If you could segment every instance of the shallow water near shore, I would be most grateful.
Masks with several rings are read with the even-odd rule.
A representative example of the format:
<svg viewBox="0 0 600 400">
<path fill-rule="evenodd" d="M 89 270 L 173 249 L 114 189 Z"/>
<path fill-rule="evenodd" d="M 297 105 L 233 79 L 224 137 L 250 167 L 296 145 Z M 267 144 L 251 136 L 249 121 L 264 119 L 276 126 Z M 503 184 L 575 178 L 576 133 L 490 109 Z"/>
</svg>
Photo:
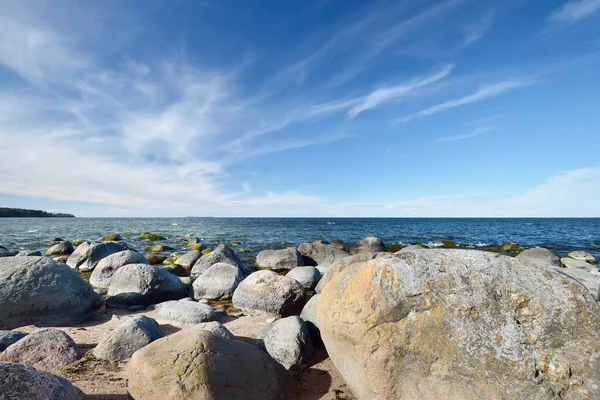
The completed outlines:
<svg viewBox="0 0 600 400">
<path fill-rule="evenodd" d="M 452 240 L 462 247 L 483 248 L 500 244 L 507 241 L 514 241 L 525 247 L 541 246 L 551 248 L 558 254 L 576 250 L 586 250 L 600 257 L 600 218 L 6 218 L 0 220 L 0 244 L 12 250 L 33 249 L 45 250 L 47 242 L 56 236 L 66 240 L 97 240 L 110 233 L 119 233 L 131 247 L 141 250 L 150 242 L 139 240 L 140 232 L 150 232 L 163 235 L 167 239 L 156 243 L 168 245 L 182 251 L 186 249 L 186 237 L 199 237 L 208 248 L 235 240 L 242 242 L 237 248 L 248 250 L 247 256 L 253 256 L 265 248 L 279 248 L 322 239 L 330 241 L 338 239 L 350 244 L 368 236 L 377 236 L 382 238 L 386 244 L 434 243 L 441 239 Z"/>
</svg>

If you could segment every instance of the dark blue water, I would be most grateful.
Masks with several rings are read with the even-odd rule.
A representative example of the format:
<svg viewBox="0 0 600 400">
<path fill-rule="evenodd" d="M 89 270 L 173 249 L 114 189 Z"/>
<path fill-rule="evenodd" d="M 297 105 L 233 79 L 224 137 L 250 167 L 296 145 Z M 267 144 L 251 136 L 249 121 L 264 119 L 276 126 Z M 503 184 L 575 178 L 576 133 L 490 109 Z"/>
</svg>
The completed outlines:
<svg viewBox="0 0 600 400">
<path fill-rule="evenodd" d="M 542 246 L 552 248 L 558 254 L 581 249 L 600 255 L 600 218 L 525 219 L 521 218 L 475 218 L 275 218 L 77 218 L 71 219 L 18 218 L 14 219 L 0 219 L 0 244 L 12 250 L 27 249 L 47 249 L 46 243 L 55 236 L 68 240 L 96 240 L 109 233 L 119 233 L 133 247 L 141 250 L 147 243 L 138 240 L 140 233 L 145 231 L 160 234 L 168 238 L 164 243 L 181 250 L 185 250 L 185 237 L 197 236 L 210 246 L 235 240 L 242 242 L 240 247 L 250 251 L 249 255 L 254 255 L 265 247 L 281 247 L 319 239 L 332 240 L 339 239 L 349 243 L 357 241 L 367 236 L 379 236 L 388 244 L 433 243 L 442 239 L 452 240 L 463 247 L 484 247 L 501 244 L 506 241 L 515 241 L 525 247 Z"/>
</svg>

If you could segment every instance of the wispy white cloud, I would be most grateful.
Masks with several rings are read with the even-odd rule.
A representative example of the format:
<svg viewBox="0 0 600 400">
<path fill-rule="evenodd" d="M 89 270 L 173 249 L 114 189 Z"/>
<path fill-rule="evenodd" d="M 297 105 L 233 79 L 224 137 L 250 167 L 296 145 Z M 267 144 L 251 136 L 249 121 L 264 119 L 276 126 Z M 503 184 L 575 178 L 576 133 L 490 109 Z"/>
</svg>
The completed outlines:
<svg viewBox="0 0 600 400">
<path fill-rule="evenodd" d="M 480 127 L 469 133 L 458 135 L 453 136 L 441 137 L 435 140 L 434 139 L 434 143 L 440 143 L 454 141 L 462 140 L 471 138 L 476 137 L 493 130 L 497 128 L 493 126 L 484 126 Z"/>
<path fill-rule="evenodd" d="M 559 22 L 576 22 L 592 15 L 600 10 L 600 0 L 572 0 L 567 2 L 550 14 L 549 19 L 550 21 Z"/>
<path fill-rule="evenodd" d="M 453 66 L 451 65 L 446 65 L 438 71 L 430 75 L 415 78 L 406 83 L 394 86 L 379 88 L 374 91 L 361 100 L 360 104 L 353 107 L 349 110 L 347 114 L 349 118 L 353 118 L 364 111 L 375 108 L 383 104 L 400 99 L 408 95 L 418 88 L 434 83 L 446 77 L 451 73 Z"/>
<path fill-rule="evenodd" d="M 488 31 L 492 25 L 494 16 L 493 12 L 489 11 L 482 15 L 480 20 L 474 23 L 468 24 L 463 28 L 464 38 L 462 43 L 460 47 L 465 47 L 470 45 L 480 40 L 484 35 Z"/>
<path fill-rule="evenodd" d="M 516 89 L 535 84 L 536 81 L 529 79 L 516 79 L 514 80 L 507 80 L 496 83 L 484 85 L 471 94 L 438 104 L 425 109 L 416 113 L 410 114 L 395 120 L 394 122 L 401 123 L 408 122 L 420 118 L 433 115 L 445 111 L 464 105 L 475 103 L 489 98 L 498 96 L 507 93 Z"/>
</svg>

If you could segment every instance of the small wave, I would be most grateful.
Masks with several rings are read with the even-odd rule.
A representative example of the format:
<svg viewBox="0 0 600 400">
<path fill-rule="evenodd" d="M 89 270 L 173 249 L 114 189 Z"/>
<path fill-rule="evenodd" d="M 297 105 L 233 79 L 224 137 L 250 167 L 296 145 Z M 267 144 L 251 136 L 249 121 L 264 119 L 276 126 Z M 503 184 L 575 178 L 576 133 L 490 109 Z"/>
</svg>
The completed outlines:
<svg viewBox="0 0 600 400">
<path fill-rule="evenodd" d="M 28 233 L 34 233 L 39 231 L 39 229 L 33 229 L 35 230 L 30 230 L 26 232 Z"/>
<path fill-rule="evenodd" d="M 488 245 L 490 244 L 486 243 L 479 242 L 474 245 L 477 247 L 485 247 L 490 246 Z"/>
<path fill-rule="evenodd" d="M 428 247 L 433 248 L 439 247 L 443 247 L 444 245 L 441 241 L 437 241 L 435 242 L 428 242 L 427 245 Z"/>
<path fill-rule="evenodd" d="M 180 224 L 176 223 L 172 223 L 173 226 L 177 226 Z"/>
</svg>

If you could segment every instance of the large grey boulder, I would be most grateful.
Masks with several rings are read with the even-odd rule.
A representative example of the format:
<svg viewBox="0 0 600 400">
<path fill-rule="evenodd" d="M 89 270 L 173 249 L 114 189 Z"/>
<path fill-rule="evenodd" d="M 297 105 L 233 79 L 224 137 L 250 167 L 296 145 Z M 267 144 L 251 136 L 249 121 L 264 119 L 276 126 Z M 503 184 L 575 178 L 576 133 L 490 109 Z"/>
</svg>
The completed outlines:
<svg viewBox="0 0 600 400">
<path fill-rule="evenodd" d="M 40 371 L 32 367 L 14 363 L 0 362 L 0 394 L 4 400 L 86 400 L 87 398 L 84 393 L 65 379 L 59 376 L 44 371 Z"/>
<path fill-rule="evenodd" d="M 14 256 L 18 257 L 35 256 L 42 256 L 42 253 L 38 250 L 23 250 Z"/>
<path fill-rule="evenodd" d="M 191 270 L 191 275 L 192 279 L 195 279 L 207 270 L 211 266 L 217 263 L 226 263 L 237 267 L 246 274 L 252 272 L 250 268 L 244 265 L 244 264 L 237 256 L 232 249 L 222 244 L 218 246 L 211 252 L 200 257 Z"/>
<path fill-rule="evenodd" d="M 330 281 L 338 274 L 347 268 L 353 267 L 357 265 L 361 265 L 368 261 L 378 257 L 385 256 L 389 255 L 389 253 L 362 253 L 359 254 L 343 258 L 334 262 L 328 267 L 326 272 L 319 281 L 315 289 L 316 293 L 320 293 L 326 284 Z"/>
<path fill-rule="evenodd" d="M 350 254 L 343 250 L 327 244 L 315 243 L 303 243 L 298 247 L 298 251 L 303 257 L 304 265 L 313 266 L 329 266 L 335 261 L 349 256 Z"/>
<path fill-rule="evenodd" d="M 232 300 L 235 307 L 242 310 L 250 312 L 274 314 L 285 317 L 292 315 L 299 315 L 307 300 L 305 289 L 294 279 L 280 275 L 272 271 L 266 270 L 262 270 L 253 273 L 239 284 L 234 293 Z"/>
<path fill-rule="evenodd" d="M 27 333 L 18 331 L 2 330 L 0 333 L 0 352 L 3 351 L 11 345 L 28 335 Z"/>
<path fill-rule="evenodd" d="M 8 347 L 0 356 L 0 360 L 10 362 L 29 365 L 42 370 L 53 371 L 58 369 L 77 360 L 81 357 L 81 352 L 70 336 L 64 332 L 58 329 L 46 328 L 37 331 L 27 336 Z"/>
<path fill-rule="evenodd" d="M 286 249 L 276 250 L 264 250 L 259 253 L 256 258 L 256 266 L 263 269 L 269 269 L 277 272 L 290 270 L 299 266 L 304 266 L 303 258 L 296 248 L 291 247 Z"/>
<path fill-rule="evenodd" d="M 17 327 L 31 324 L 42 325 L 61 326 L 77 324 L 87 317 L 91 309 L 100 305 L 100 298 L 93 290 L 91 286 L 66 265 L 52 260 L 47 257 L 9 257 L 0 259 L 0 329 L 12 329 Z"/>
<path fill-rule="evenodd" d="M 120 360 L 130 358 L 134 352 L 142 348 L 152 342 L 162 337 L 162 333 L 159 325 L 155 320 L 146 316 L 136 316 L 129 318 L 103 338 L 100 341 L 93 351 L 94 356 L 99 359 L 112 360 Z"/>
<path fill-rule="evenodd" d="M 354 245 L 350 249 L 350 254 L 354 255 L 362 253 L 371 253 L 384 252 L 386 251 L 386 247 L 384 243 L 381 238 L 375 237 L 366 237 Z"/>
<path fill-rule="evenodd" d="M 75 249 L 71 242 L 67 241 L 62 241 L 50 247 L 45 253 L 45 255 L 68 255 L 72 253 Z"/>
<path fill-rule="evenodd" d="M 515 259 L 526 262 L 532 263 L 540 267 L 562 267 L 561 259 L 549 250 L 545 248 L 532 248 L 523 251 L 515 257 Z"/>
<path fill-rule="evenodd" d="M 126 250 L 127 250 L 127 246 L 123 243 L 117 242 L 106 242 L 98 243 L 82 242 L 68 258 L 66 264 L 73 269 L 83 271 L 90 271 L 94 269 L 100 260 L 112 254 Z"/>
<path fill-rule="evenodd" d="M 595 256 L 590 253 L 586 251 L 575 251 L 570 253 L 569 254 L 568 252 L 567 257 L 577 260 L 586 261 L 584 262 L 592 263 L 592 264 L 597 262 L 597 260 Z"/>
<path fill-rule="evenodd" d="M 188 252 L 179 257 L 175 262 L 176 265 L 179 265 L 183 267 L 187 270 L 189 271 L 202 255 L 201 251 L 196 250 L 192 250 Z"/>
<path fill-rule="evenodd" d="M 420 398 L 465 399 L 493 398 L 546 399 L 560 397 L 573 399 L 600 398 L 600 369 L 600 306 L 581 284 L 563 275 L 502 255 L 470 250 L 428 249 L 379 258 L 341 272 L 322 290 L 318 307 L 318 324 L 329 356 L 358 399 L 415 399 Z"/>
<path fill-rule="evenodd" d="M 298 399 L 298 388 L 284 368 L 264 352 L 252 345 L 236 340 L 230 340 L 198 328 L 190 328 L 158 340 L 134 353 L 127 367 L 129 394 L 137 400 L 159 399 L 164 400 L 191 399 L 202 399 L 211 400 L 224 399 L 265 400 L 291 400 Z"/>
<path fill-rule="evenodd" d="M 94 269 L 90 278 L 90 284 L 97 287 L 107 288 L 113 275 L 117 270 L 125 265 L 132 264 L 150 264 L 143 254 L 137 252 L 132 250 L 126 250 L 120 252 L 114 253 L 100 260 Z"/>
<path fill-rule="evenodd" d="M 214 321 L 220 318 L 223 314 L 219 311 L 217 311 L 210 306 L 206 304 L 185 300 L 181 300 L 177 301 L 170 301 L 159 304 L 155 307 L 158 309 L 157 320 L 160 324 L 167 324 L 180 327 L 189 325 L 193 325 L 205 322 Z"/>
<path fill-rule="evenodd" d="M 304 267 L 297 267 L 289 271 L 286 276 L 296 280 L 305 288 L 308 290 L 312 290 L 316 287 L 318 283 L 321 278 L 321 274 L 317 268 L 310 266 Z"/>
<path fill-rule="evenodd" d="M 304 321 L 295 315 L 277 320 L 271 324 L 263 340 L 265 348 L 269 355 L 287 369 L 298 369 L 307 364 L 314 351 L 313 343 L 308 329 Z"/>
<path fill-rule="evenodd" d="M 244 273 L 236 266 L 223 263 L 216 263 L 209 268 L 192 283 L 193 299 L 230 299 L 235 291 L 240 282 L 244 279 Z"/>
<path fill-rule="evenodd" d="M 128 308 L 134 306 L 145 306 L 171 300 L 176 300 L 187 296 L 187 287 L 178 277 L 158 267 L 146 264 L 129 264 L 120 268 L 113 274 L 109 284 L 106 302 L 106 306 L 117 308 Z"/>
</svg>

